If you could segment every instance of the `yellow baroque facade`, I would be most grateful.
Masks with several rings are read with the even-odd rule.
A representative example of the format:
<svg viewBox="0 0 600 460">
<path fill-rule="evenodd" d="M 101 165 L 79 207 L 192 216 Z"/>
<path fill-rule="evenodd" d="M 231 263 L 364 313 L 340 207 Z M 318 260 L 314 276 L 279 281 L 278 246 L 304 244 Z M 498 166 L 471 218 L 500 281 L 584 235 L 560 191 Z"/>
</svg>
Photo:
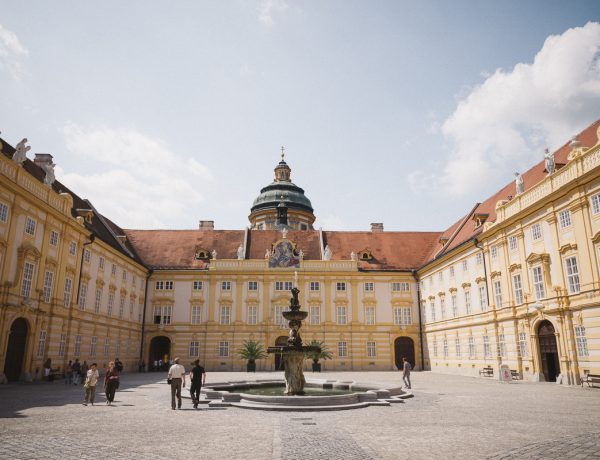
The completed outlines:
<svg viewBox="0 0 600 460">
<path fill-rule="evenodd" d="M 480 377 L 487 367 L 497 379 L 501 366 L 508 366 L 518 378 L 576 384 L 585 373 L 600 373 L 600 153 L 598 121 L 575 138 L 472 210 L 443 232 L 385 232 L 382 224 L 372 224 L 371 231 L 351 232 L 313 230 L 313 207 L 301 188 L 291 182 L 291 171 L 282 154 L 273 182 L 262 189 L 251 208 L 249 229 L 216 231 L 212 221 L 201 221 L 197 230 L 144 230 L 122 229 L 52 177 L 51 156 L 38 154 L 34 160 L 19 158 L 20 151 L 1 140 L 0 171 L 0 371 L 2 380 L 39 379 L 47 358 L 59 373 L 73 359 L 104 364 L 118 355 L 128 371 L 179 355 L 186 363 L 198 358 L 209 371 L 246 369 L 237 352 L 246 340 L 256 340 L 266 347 L 286 342 L 288 329 L 280 312 L 288 306 L 291 286 L 298 284 L 302 307 L 309 314 L 301 329 L 303 341 L 322 340 L 332 353 L 332 359 L 320 362 L 325 370 L 390 370 L 398 367 L 404 355 L 418 368 Z M 257 362 L 257 370 L 278 370 L 282 364 L 276 355 Z"/>
</svg>

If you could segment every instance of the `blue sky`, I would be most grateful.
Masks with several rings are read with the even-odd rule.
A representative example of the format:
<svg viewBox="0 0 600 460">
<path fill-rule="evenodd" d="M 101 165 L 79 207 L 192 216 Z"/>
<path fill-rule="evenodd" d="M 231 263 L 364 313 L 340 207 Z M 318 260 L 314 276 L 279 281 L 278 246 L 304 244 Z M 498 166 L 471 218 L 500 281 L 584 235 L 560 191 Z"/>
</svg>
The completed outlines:
<svg viewBox="0 0 600 460">
<path fill-rule="evenodd" d="M 26 136 L 34 152 L 53 153 L 57 168 L 57 178 L 94 203 L 99 210 L 125 228 L 196 228 L 198 220 L 215 220 L 216 229 L 244 228 L 253 199 L 271 180 L 283 144 L 294 182 L 305 189 L 317 216 L 316 226 L 331 230 L 368 230 L 370 222 L 384 222 L 386 230 L 440 230 L 449 226 L 473 206 L 542 158 L 545 146 L 555 149 L 600 116 L 600 3 L 596 1 L 468 1 L 326 1 L 283 0 L 187 2 L 12 2 L 0 0 L 0 132 L 13 145 Z"/>
</svg>

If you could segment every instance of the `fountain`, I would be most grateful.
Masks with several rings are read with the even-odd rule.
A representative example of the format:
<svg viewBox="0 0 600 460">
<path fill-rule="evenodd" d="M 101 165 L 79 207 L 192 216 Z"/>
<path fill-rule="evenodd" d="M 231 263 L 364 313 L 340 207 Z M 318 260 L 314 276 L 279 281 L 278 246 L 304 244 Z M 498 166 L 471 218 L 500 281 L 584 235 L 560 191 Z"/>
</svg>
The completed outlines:
<svg viewBox="0 0 600 460">
<path fill-rule="evenodd" d="M 298 298 L 299 290 L 295 285 L 291 290 L 292 296 L 290 300 L 290 305 L 289 310 L 282 312 L 283 317 L 288 320 L 288 324 L 290 328 L 289 335 L 286 346 L 274 346 L 267 349 L 267 353 L 277 353 L 282 355 L 285 371 L 284 375 L 285 381 L 285 395 L 304 395 L 304 387 L 306 383 L 303 372 L 303 364 L 305 357 L 305 353 L 312 352 L 321 352 L 320 347 L 314 346 L 303 346 L 299 331 L 303 321 L 309 313 L 300 309 L 300 304 Z"/>
</svg>

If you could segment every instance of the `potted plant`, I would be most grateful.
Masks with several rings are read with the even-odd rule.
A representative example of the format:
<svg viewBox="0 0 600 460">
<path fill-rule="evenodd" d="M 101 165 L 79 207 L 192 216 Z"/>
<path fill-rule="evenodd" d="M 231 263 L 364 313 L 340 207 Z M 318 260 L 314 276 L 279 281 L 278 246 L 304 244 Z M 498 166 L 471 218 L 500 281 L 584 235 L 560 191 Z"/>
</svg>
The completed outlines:
<svg viewBox="0 0 600 460">
<path fill-rule="evenodd" d="M 312 340 L 309 345 L 311 346 L 320 347 L 321 351 L 319 352 L 314 351 L 306 353 L 306 357 L 313 360 L 312 367 L 312 372 L 321 372 L 321 363 L 318 363 L 320 359 L 326 360 L 328 359 L 332 359 L 333 355 L 329 350 L 327 345 L 322 341 L 316 340 Z"/>
<path fill-rule="evenodd" d="M 255 372 L 256 368 L 255 360 L 260 359 L 264 359 L 267 355 L 263 347 L 259 342 L 252 340 L 247 340 L 249 341 L 244 341 L 243 346 L 237 351 L 240 357 L 247 360 L 247 372 Z"/>
</svg>

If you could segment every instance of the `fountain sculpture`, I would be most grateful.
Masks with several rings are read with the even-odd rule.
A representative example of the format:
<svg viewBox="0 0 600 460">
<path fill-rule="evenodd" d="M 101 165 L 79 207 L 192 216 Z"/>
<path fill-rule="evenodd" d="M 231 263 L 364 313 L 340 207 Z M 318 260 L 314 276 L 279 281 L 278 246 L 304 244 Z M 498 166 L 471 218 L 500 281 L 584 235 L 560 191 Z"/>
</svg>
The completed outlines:
<svg viewBox="0 0 600 460">
<path fill-rule="evenodd" d="M 285 395 L 303 395 L 306 382 L 303 372 L 303 364 L 305 357 L 305 353 L 312 352 L 321 352 L 320 347 L 314 346 L 303 346 L 301 337 L 299 331 L 303 321 L 307 317 L 308 312 L 300 310 L 300 304 L 298 298 L 299 290 L 295 285 L 291 290 L 292 295 L 290 302 L 289 310 L 282 312 L 283 317 L 288 320 L 288 324 L 290 328 L 289 335 L 286 346 L 279 346 L 269 347 L 267 353 L 277 353 L 281 354 L 284 363 L 285 371 L 284 377 L 286 386 L 285 391 Z"/>
</svg>

